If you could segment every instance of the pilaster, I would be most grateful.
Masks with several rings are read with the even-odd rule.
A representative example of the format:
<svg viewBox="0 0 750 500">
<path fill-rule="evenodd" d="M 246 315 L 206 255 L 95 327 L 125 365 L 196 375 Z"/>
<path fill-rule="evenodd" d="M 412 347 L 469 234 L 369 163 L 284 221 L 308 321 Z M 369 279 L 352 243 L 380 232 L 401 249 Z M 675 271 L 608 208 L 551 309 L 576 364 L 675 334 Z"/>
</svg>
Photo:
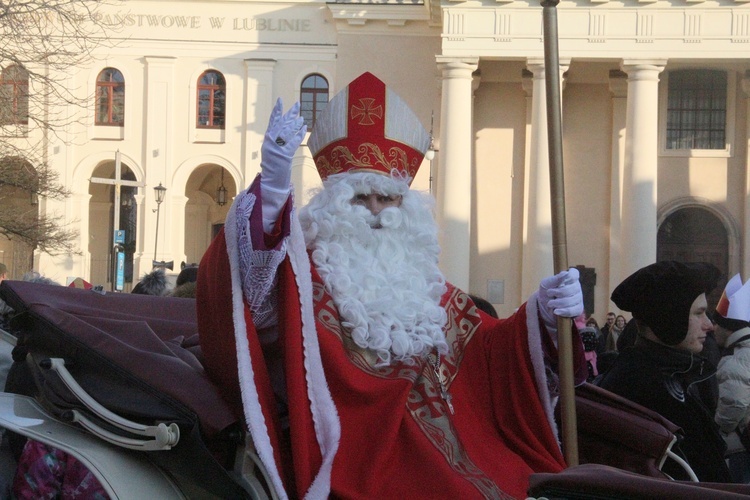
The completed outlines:
<svg viewBox="0 0 750 500">
<path fill-rule="evenodd" d="M 625 156 L 622 186 L 622 223 L 621 240 L 628 250 L 622 253 L 620 276 L 627 276 L 656 260 L 657 231 L 658 126 L 658 90 L 659 76 L 667 62 L 663 60 L 624 60 L 620 67 L 627 75 L 627 98 Z"/>
<path fill-rule="evenodd" d="M 532 73 L 530 125 L 530 132 L 527 137 L 528 160 L 526 164 L 524 196 L 525 203 L 524 218 L 524 238 L 522 272 L 523 279 L 522 299 L 527 298 L 538 289 L 541 279 L 554 274 L 554 262 L 552 244 L 552 225 L 549 156 L 545 70 L 544 59 L 534 58 L 527 61 L 527 69 Z M 570 62 L 561 60 L 559 69 L 561 86 Z"/>
<path fill-rule="evenodd" d="M 478 58 L 447 58 L 439 56 L 437 62 L 442 75 L 441 118 L 438 183 L 438 220 L 441 230 L 441 268 L 449 281 L 464 290 L 469 290 L 471 237 L 470 230 L 471 217 L 472 149 L 473 140 L 472 111 L 472 92 L 473 74 L 478 66 Z"/>
</svg>

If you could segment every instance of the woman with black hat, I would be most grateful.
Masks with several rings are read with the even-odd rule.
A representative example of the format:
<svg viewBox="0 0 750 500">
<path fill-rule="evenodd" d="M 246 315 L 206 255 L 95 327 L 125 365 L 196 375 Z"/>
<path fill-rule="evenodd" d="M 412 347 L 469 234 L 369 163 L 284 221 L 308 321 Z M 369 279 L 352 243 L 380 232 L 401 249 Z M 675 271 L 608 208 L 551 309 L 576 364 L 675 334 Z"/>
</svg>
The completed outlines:
<svg viewBox="0 0 750 500">
<path fill-rule="evenodd" d="M 610 370 L 598 381 L 598 385 L 654 411 L 681 427 L 684 434 L 673 449 L 686 460 L 700 481 L 719 482 L 732 482 L 724 458 L 725 444 L 718 431 L 711 413 L 702 402 L 694 385 L 715 375 L 715 367 L 700 355 L 707 337 L 713 326 L 706 314 L 706 294 L 716 286 L 721 271 L 709 263 L 684 263 L 664 261 L 642 268 L 622 282 L 614 291 L 611 298 L 620 309 L 631 312 L 638 327 L 638 338 L 634 346 L 621 352 Z M 683 469 L 669 459 L 662 470 L 676 479 L 690 479 Z"/>
</svg>

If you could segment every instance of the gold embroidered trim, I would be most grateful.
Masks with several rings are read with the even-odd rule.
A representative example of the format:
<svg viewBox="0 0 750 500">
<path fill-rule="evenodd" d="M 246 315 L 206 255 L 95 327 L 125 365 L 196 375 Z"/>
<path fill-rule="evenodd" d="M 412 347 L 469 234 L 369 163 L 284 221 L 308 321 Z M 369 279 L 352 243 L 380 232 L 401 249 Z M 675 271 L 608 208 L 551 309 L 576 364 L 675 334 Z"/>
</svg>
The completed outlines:
<svg viewBox="0 0 750 500">
<path fill-rule="evenodd" d="M 394 146 L 388 149 L 387 154 L 382 151 L 379 146 L 373 143 L 363 143 L 357 147 L 356 153 L 351 151 L 347 146 L 335 146 L 327 156 L 317 156 L 316 161 L 316 166 L 322 178 L 342 172 L 354 169 L 369 169 L 390 171 L 394 169 L 407 171 L 412 177 L 420 166 L 416 159 L 409 162 L 409 156 L 404 149 Z"/>
<path fill-rule="evenodd" d="M 404 379 L 411 381 L 412 385 L 406 406 L 412 417 L 428 439 L 443 456 L 454 471 L 475 486 L 485 498 L 511 498 L 496 485 L 467 455 L 448 414 L 448 407 L 441 395 L 441 388 L 447 391 L 458 373 L 465 348 L 480 326 L 479 315 L 475 306 L 468 307 L 469 299 L 465 293 L 454 289 L 445 306 L 448 313 L 448 321 L 444 330 L 452 352 L 442 357 L 437 367 L 433 365 L 428 357 L 376 368 L 377 356 L 370 350 L 361 348 L 355 344 L 350 335 L 341 325 L 335 305 L 321 283 L 315 282 L 313 286 L 313 296 L 316 303 L 317 320 L 340 339 L 351 362 L 363 371 L 379 378 Z"/>
</svg>

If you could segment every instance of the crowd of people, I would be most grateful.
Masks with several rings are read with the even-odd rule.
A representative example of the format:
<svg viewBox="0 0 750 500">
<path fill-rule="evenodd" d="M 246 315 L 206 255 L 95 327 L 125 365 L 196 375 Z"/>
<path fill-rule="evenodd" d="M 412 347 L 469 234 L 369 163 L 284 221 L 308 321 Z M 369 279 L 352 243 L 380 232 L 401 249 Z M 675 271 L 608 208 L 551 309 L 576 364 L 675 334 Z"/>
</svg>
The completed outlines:
<svg viewBox="0 0 750 500">
<path fill-rule="evenodd" d="M 628 322 L 622 314 L 608 313 L 601 330 L 595 318 L 578 317 L 579 329 L 587 356 L 590 382 L 655 411 L 680 427 L 681 432 L 675 449 L 690 467 L 690 471 L 673 461 L 667 461 L 662 469 L 674 478 L 716 482 L 750 483 L 750 438 L 747 433 L 750 420 L 750 281 L 743 283 L 739 273 L 729 281 L 714 312 L 709 316 L 706 296 L 716 287 L 720 271 L 712 264 L 663 261 L 642 268 L 626 279 L 613 291 L 611 299 L 619 309 L 633 316 Z"/>
</svg>

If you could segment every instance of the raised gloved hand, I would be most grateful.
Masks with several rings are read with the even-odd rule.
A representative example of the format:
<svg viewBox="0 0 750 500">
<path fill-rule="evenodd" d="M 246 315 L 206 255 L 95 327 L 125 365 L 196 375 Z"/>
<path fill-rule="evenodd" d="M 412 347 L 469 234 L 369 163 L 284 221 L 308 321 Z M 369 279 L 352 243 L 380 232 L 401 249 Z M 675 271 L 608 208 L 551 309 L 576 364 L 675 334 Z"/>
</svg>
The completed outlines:
<svg viewBox="0 0 750 500">
<path fill-rule="evenodd" d="M 299 114 L 300 107 L 299 102 L 295 103 L 287 112 L 283 114 L 283 103 L 279 97 L 272 111 L 261 149 L 261 178 L 262 186 L 280 191 L 288 192 L 291 176 L 291 168 L 292 158 L 302 142 L 307 130 L 303 119 Z"/>
<path fill-rule="evenodd" d="M 557 323 L 556 316 L 574 318 L 580 315 L 583 311 L 583 296 L 579 280 L 579 272 L 575 267 L 561 272 L 557 275 L 545 278 L 541 281 L 538 293 L 538 304 L 540 312 L 548 331 L 553 332 L 557 331 Z"/>
<path fill-rule="evenodd" d="M 288 197 L 291 178 L 292 159 L 305 136 L 307 129 L 303 119 L 299 114 L 300 106 L 299 102 L 295 103 L 287 112 L 283 114 L 283 103 L 279 97 L 272 111 L 261 149 L 261 188 L 263 203 L 263 217 L 264 229 L 269 233 Z"/>
</svg>

